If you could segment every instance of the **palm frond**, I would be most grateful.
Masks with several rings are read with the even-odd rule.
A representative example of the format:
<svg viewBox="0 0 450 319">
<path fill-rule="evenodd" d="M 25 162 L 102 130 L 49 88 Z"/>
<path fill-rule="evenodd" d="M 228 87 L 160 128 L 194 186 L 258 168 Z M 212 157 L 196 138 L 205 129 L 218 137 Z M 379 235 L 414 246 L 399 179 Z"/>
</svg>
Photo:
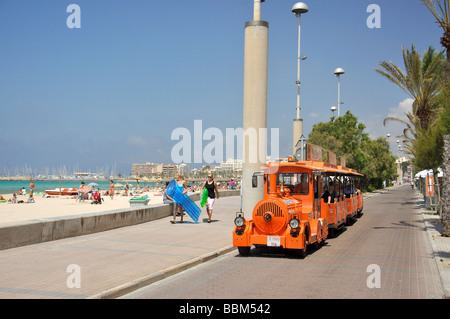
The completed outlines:
<svg viewBox="0 0 450 319">
<path fill-rule="evenodd" d="M 384 119 L 383 124 L 385 127 L 389 122 L 393 121 L 397 121 L 402 123 L 406 125 L 410 124 L 409 123 L 405 121 L 400 118 L 396 117 L 388 117 Z"/>
<path fill-rule="evenodd" d="M 435 18 L 437 23 L 444 29 L 444 32 L 446 32 L 449 26 L 450 20 L 450 14 L 449 9 L 450 7 L 449 0 L 443 0 L 444 5 L 442 7 L 441 1 L 437 0 L 435 5 L 435 2 L 431 0 L 422 0 L 422 2 L 426 5 L 428 9 L 432 14 Z"/>
<path fill-rule="evenodd" d="M 389 63 L 385 61 L 378 64 L 385 70 L 379 69 L 375 69 L 375 71 L 383 76 L 401 88 L 402 90 L 413 98 L 407 88 L 406 83 L 406 77 L 402 70 L 391 61 Z"/>
</svg>

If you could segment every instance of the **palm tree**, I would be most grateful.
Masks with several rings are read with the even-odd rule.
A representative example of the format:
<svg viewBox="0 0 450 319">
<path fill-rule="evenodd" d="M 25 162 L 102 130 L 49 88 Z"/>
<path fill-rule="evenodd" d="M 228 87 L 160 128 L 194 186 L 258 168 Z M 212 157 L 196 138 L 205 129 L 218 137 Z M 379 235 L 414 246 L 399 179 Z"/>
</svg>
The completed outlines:
<svg viewBox="0 0 450 319">
<path fill-rule="evenodd" d="M 436 2 L 433 0 L 422 0 L 422 1 L 433 15 L 435 17 L 436 21 L 443 30 L 444 34 L 441 40 L 441 44 L 447 51 L 447 58 L 446 79 L 447 83 L 450 83 L 450 0 L 436 0 Z"/>
<path fill-rule="evenodd" d="M 443 95 L 447 98 L 447 102 L 444 101 L 444 115 L 442 118 L 443 123 L 447 121 L 443 126 L 447 126 L 443 133 L 448 134 L 450 129 L 448 127 L 449 119 L 448 114 L 448 106 L 450 86 L 450 0 L 436 0 L 436 4 L 433 0 L 422 0 L 434 17 L 435 17 L 436 21 L 445 33 L 441 39 L 441 44 L 447 51 L 447 64 L 445 74 L 445 82 L 443 86 Z M 450 193 L 448 190 L 450 187 L 450 171 L 448 163 L 448 152 L 444 152 L 447 157 L 443 159 L 444 165 L 443 210 L 442 219 L 444 226 L 444 236 L 450 236 Z M 442 138 L 448 141 L 450 140 L 450 135 L 447 135 Z M 447 147 L 449 146 L 447 142 Z"/>
<path fill-rule="evenodd" d="M 416 116 L 411 112 L 407 112 L 409 113 L 405 113 L 407 120 L 402 119 L 397 117 L 388 117 L 384 119 L 383 124 L 385 126 L 391 121 L 395 121 L 403 123 L 405 127 L 402 135 L 396 137 L 403 139 L 401 140 L 405 148 L 405 153 L 410 155 L 415 156 L 414 142 L 419 138 L 423 130 L 420 129 L 420 123 L 417 116 Z"/>
<path fill-rule="evenodd" d="M 426 130 L 436 119 L 435 113 L 437 105 L 436 101 L 436 97 L 441 88 L 440 84 L 442 79 L 445 65 L 445 61 L 443 57 L 443 52 L 437 52 L 431 46 L 424 54 L 422 59 L 414 45 L 412 45 L 411 50 L 402 47 L 403 60 L 406 71 L 406 73 L 401 70 L 393 61 L 388 62 L 384 61 L 380 63 L 381 69 L 374 70 L 392 82 L 397 85 L 414 100 L 412 112 L 410 115 L 412 118 L 417 117 L 418 121 L 410 119 L 411 125 L 417 125 Z M 394 119 L 399 120 L 396 118 L 387 118 L 390 120 Z"/>
</svg>

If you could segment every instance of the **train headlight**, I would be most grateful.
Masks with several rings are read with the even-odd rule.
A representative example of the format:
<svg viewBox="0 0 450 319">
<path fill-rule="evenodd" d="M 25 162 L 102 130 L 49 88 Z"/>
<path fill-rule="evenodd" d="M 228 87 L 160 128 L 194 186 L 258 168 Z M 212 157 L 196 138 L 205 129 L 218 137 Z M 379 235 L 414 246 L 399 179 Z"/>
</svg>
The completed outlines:
<svg viewBox="0 0 450 319">
<path fill-rule="evenodd" d="M 289 224 L 292 229 L 295 229 L 299 227 L 300 223 L 298 219 L 294 218 L 290 220 Z"/>
<path fill-rule="evenodd" d="M 243 217 L 236 217 L 234 221 L 235 225 L 238 227 L 242 227 L 244 225 L 245 221 Z"/>
</svg>

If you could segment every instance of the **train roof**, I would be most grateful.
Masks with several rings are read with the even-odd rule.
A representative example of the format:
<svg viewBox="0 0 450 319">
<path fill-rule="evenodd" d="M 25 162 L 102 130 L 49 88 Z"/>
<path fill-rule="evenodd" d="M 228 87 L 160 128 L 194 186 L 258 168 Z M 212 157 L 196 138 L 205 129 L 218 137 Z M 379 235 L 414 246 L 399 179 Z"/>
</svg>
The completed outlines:
<svg viewBox="0 0 450 319">
<path fill-rule="evenodd" d="M 291 162 L 269 163 L 264 169 L 265 174 L 272 174 L 277 172 L 280 168 L 284 167 L 289 168 L 289 167 L 294 168 L 303 168 L 303 169 L 319 171 L 324 172 L 345 174 L 347 175 L 364 176 L 356 171 L 356 170 L 339 165 L 330 164 L 325 162 L 313 161 L 298 161 L 296 162 Z"/>
</svg>

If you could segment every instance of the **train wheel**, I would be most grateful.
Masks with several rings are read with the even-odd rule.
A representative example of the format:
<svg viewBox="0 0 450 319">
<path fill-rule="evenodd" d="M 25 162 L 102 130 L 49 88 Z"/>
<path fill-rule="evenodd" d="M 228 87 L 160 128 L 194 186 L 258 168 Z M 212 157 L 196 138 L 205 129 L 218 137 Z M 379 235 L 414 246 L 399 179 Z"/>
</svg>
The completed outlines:
<svg viewBox="0 0 450 319">
<path fill-rule="evenodd" d="M 354 223 L 352 218 L 351 217 L 347 217 L 346 220 L 345 225 L 348 226 L 354 225 L 352 224 Z"/>
<path fill-rule="evenodd" d="M 295 255 L 300 258 L 302 259 L 306 257 L 307 253 L 307 248 L 306 237 L 304 233 L 303 235 L 303 249 L 299 249 L 295 250 Z"/>
<path fill-rule="evenodd" d="M 334 228 L 329 228 L 328 233 L 328 238 L 335 238 L 337 235 L 337 230 Z"/>
<path fill-rule="evenodd" d="M 313 249 L 316 250 L 319 248 L 319 240 L 318 238 L 320 237 L 317 237 L 316 240 L 312 245 Z"/>
<path fill-rule="evenodd" d="M 252 247 L 238 247 L 239 254 L 242 256 L 249 256 L 251 248 Z"/>
</svg>

